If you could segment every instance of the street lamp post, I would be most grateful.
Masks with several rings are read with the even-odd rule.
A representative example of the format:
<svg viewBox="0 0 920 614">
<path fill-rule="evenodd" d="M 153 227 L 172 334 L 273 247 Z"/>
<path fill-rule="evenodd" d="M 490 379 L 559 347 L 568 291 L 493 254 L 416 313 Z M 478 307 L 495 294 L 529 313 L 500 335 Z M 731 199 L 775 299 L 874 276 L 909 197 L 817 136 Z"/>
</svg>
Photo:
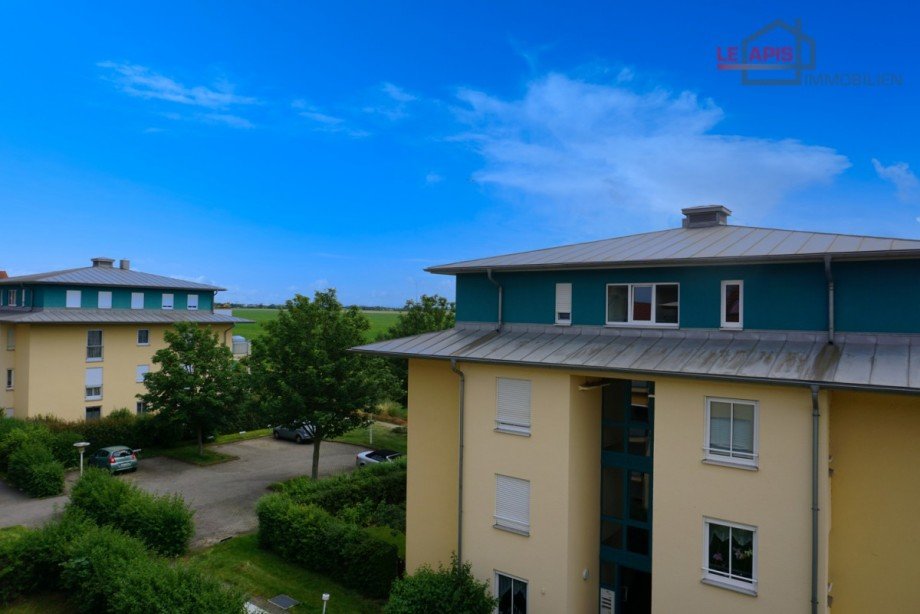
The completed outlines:
<svg viewBox="0 0 920 614">
<path fill-rule="evenodd" d="M 89 442 L 81 441 L 82 442 L 77 442 L 72 445 L 77 448 L 79 452 L 80 458 L 80 475 L 83 476 L 83 466 L 84 468 L 83 459 L 85 450 L 90 444 Z"/>
</svg>

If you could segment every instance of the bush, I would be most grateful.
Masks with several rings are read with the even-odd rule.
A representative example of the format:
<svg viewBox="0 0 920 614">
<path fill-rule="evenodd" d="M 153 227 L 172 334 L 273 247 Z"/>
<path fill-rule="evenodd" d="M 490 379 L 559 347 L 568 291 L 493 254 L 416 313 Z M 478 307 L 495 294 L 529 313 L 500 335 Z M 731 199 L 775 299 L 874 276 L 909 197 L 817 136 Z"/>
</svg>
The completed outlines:
<svg viewBox="0 0 920 614">
<path fill-rule="evenodd" d="M 101 469 L 88 469 L 72 488 L 70 505 L 75 507 L 100 524 L 116 527 L 131 535 L 140 539 L 151 549 L 164 556 L 177 556 L 186 552 L 194 530 L 193 513 L 179 495 L 153 495 L 145 492 L 133 485 L 119 480 Z"/>
<path fill-rule="evenodd" d="M 84 441 L 84 436 L 76 432 L 64 431 L 51 434 L 50 449 L 56 460 L 60 462 L 66 467 L 77 467 L 79 464 L 79 450 L 73 446 L 76 442 Z"/>
<path fill-rule="evenodd" d="M 285 495 L 273 494 L 262 498 L 256 507 L 259 520 L 259 542 L 261 546 L 272 550 L 287 560 L 302 565 L 308 569 L 329 575 L 370 597 L 383 598 L 388 594 L 391 583 L 398 575 L 398 555 L 396 547 L 364 532 L 361 528 L 338 520 L 315 505 L 300 505 Z"/>
<path fill-rule="evenodd" d="M 183 434 L 181 425 L 177 425 L 152 414 L 137 415 L 127 409 L 119 409 L 98 420 L 68 422 L 53 416 L 40 416 L 32 419 L 31 423 L 45 428 L 54 434 L 65 433 L 77 433 L 92 445 L 86 451 L 90 454 L 100 448 L 115 445 L 124 445 L 134 448 L 157 447 L 169 447 L 180 442 Z"/>
<path fill-rule="evenodd" d="M 197 571 L 183 566 L 173 568 L 158 560 L 148 560 L 131 567 L 115 579 L 115 589 L 108 602 L 109 611 L 121 614 L 225 614 L 243 611 L 244 599 L 240 593 L 223 588 L 217 581 L 206 577 Z"/>
<path fill-rule="evenodd" d="M 406 532 L 406 511 L 404 505 L 391 504 L 383 502 L 376 502 L 368 499 L 356 505 L 342 508 L 336 516 L 341 520 L 364 527 L 377 526 L 386 526 L 402 533 Z"/>
<path fill-rule="evenodd" d="M 64 478 L 64 468 L 62 464 L 55 460 L 49 448 L 43 444 L 36 441 L 28 441 L 18 447 L 11 455 L 8 461 L 7 475 L 11 484 L 33 497 L 40 497 L 56 495 L 63 492 Z"/>
<path fill-rule="evenodd" d="M 421 612 L 428 614 L 491 614 L 498 603 L 489 592 L 488 583 L 478 581 L 472 576 L 469 563 L 460 564 L 454 555 L 449 567 L 440 566 L 436 572 L 427 566 L 421 567 L 412 575 L 394 582 L 389 600 L 384 610 L 385 614 L 415 614 Z"/>
<path fill-rule="evenodd" d="M 9 466 L 9 461 L 13 454 L 24 445 L 28 443 L 39 444 L 50 449 L 52 445 L 52 436 L 48 430 L 38 425 L 11 419 L 6 432 L 0 440 L 0 470 L 7 471 Z"/>
<path fill-rule="evenodd" d="M 0 545 L 0 604 L 7 603 L 21 594 L 26 594 L 40 590 L 53 590 L 60 587 L 61 564 L 67 559 L 67 547 L 74 538 L 90 529 L 93 525 L 83 514 L 75 510 L 67 510 L 60 519 L 50 522 L 40 529 L 30 530 L 17 539 Z"/>
<path fill-rule="evenodd" d="M 305 505 L 315 504 L 330 513 L 336 515 L 344 508 L 361 504 L 366 500 L 397 505 L 406 503 L 406 468 L 405 459 L 394 462 L 366 466 L 360 470 L 322 480 L 313 480 L 307 477 L 296 478 L 281 484 L 277 488 L 280 492 L 289 496 L 296 502 Z"/>
</svg>

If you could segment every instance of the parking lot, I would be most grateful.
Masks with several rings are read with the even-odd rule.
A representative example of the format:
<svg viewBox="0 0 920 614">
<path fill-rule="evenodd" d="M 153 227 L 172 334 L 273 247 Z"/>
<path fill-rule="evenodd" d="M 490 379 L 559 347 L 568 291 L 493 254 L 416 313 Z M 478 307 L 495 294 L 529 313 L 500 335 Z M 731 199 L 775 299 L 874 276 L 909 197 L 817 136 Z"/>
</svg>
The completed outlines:
<svg viewBox="0 0 920 614">
<path fill-rule="evenodd" d="M 118 478 L 130 481 L 152 493 L 179 493 L 195 512 L 196 533 L 193 539 L 193 546 L 209 545 L 226 537 L 253 530 L 257 527 L 254 507 L 257 500 L 268 492 L 267 488 L 271 483 L 310 473 L 313 445 L 300 445 L 267 437 L 216 446 L 216 450 L 240 459 L 206 467 L 201 467 L 164 457 L 146 459 L 142 456 L 139 471 Z M 17 525 L 36 526 L 50 519 L 68 501 L 65 495 L 38 500 L 28 498 L 0 481 L 0 527 Z M 320 476 L 332 475 L 353 469 L 355 465 L 355 454 L 365 448 L 324 441 L 321 446 Z M 75 480 L 77 471 L 68 474 L 68 482 Z"/>
</svg>

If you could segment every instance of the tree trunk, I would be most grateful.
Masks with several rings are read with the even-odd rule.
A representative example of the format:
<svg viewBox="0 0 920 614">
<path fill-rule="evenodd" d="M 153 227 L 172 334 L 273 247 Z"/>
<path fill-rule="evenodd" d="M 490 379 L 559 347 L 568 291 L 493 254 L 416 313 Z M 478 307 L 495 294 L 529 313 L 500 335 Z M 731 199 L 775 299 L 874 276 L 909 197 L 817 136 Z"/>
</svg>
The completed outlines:
<svg viewBox="0 0 920 614">
<path fill-rule="evenodd" d="M 203 457 L 203 434 L 202 429 L 203 428 L 199 427 L 195 430 L 197 431 L 198 449 L 198 453 L 200 457 Z"/>
<path fill-rule="evenodd" d="M 317 480 L 318 476 L 320 456 L 320 445 L 322 440 L 317 437 L 314 437 L 313 446 L 312 471 L 311 475 L 313 480 Z"/>
</svg>

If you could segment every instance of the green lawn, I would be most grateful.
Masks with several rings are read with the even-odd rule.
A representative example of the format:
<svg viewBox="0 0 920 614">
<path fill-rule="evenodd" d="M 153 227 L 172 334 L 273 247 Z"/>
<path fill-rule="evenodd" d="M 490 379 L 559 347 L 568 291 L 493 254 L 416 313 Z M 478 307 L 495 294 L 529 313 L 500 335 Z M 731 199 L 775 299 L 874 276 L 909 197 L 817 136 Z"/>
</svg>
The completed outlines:
<svg viewBox="0 0 920 614">
<path fill-rule="evenodd" d="M 272 430 L 267 428 L 240 433 L 234 433 L 218 436 L 212 441 L 206 443 L 203 457 L 199 455 L 197 443 L 188 444 L 172 448 L 152 448 L 142 449 L 141 458 L 150 458 L 158 456 L 163 456 L 198 465 L 206 466 L 237 459 L 238 457 L 213 450 L 209 446 L 269 436 Z"/>
<path fill-rule="evenodd" d="M 233 315 L 239 317 L 256 321 L 252 324 L 239 324 L 234 327 L 233 334 L 242 336 L 251 339 L 261 336 L 262 332 L 261 323 L 272 320 L 277 316 L 278 310 L 274 309 L 250 308 L 252 309 L 233 309 Z M 366 334 L 366 340 L 371 341 L 376 339 L 379 334 L 385 331 L 396 322 L 399 312 L 393 311 L 363 311 L 370 321 L 371 327 Z"/>
<path fill-rule="evenodd" d="M 373 443 L 371 443 L 369 429 L 365 427 L 353 430 L 335 439 L 334 441 L 362 446 L 375 449 L 389 449 L 406 453 L 407 449 L 407 435 L 395 433 L 389 428 L 378 424 L 373 424 Z"/>
<path fill-rule="evenodd" d="M 322 593 L 331 594 L 327 612 L 340 613 L 370 614 L 382 612 L 381 602 L 366 599 L 354 591 L 336 584 L 332 579 L 286 562 L 274 554 L 258 548 L 256 534 L 250 534 L 233 538 L 210 548 L 188 556 L 189 563 L 205 573 L 237 588 L 250 595 L 257 595 L 266 599 L 282 593 L 289 595 L 303 602 L 289 611 L 299 613 L 322 613 Z"/>
</svg>

